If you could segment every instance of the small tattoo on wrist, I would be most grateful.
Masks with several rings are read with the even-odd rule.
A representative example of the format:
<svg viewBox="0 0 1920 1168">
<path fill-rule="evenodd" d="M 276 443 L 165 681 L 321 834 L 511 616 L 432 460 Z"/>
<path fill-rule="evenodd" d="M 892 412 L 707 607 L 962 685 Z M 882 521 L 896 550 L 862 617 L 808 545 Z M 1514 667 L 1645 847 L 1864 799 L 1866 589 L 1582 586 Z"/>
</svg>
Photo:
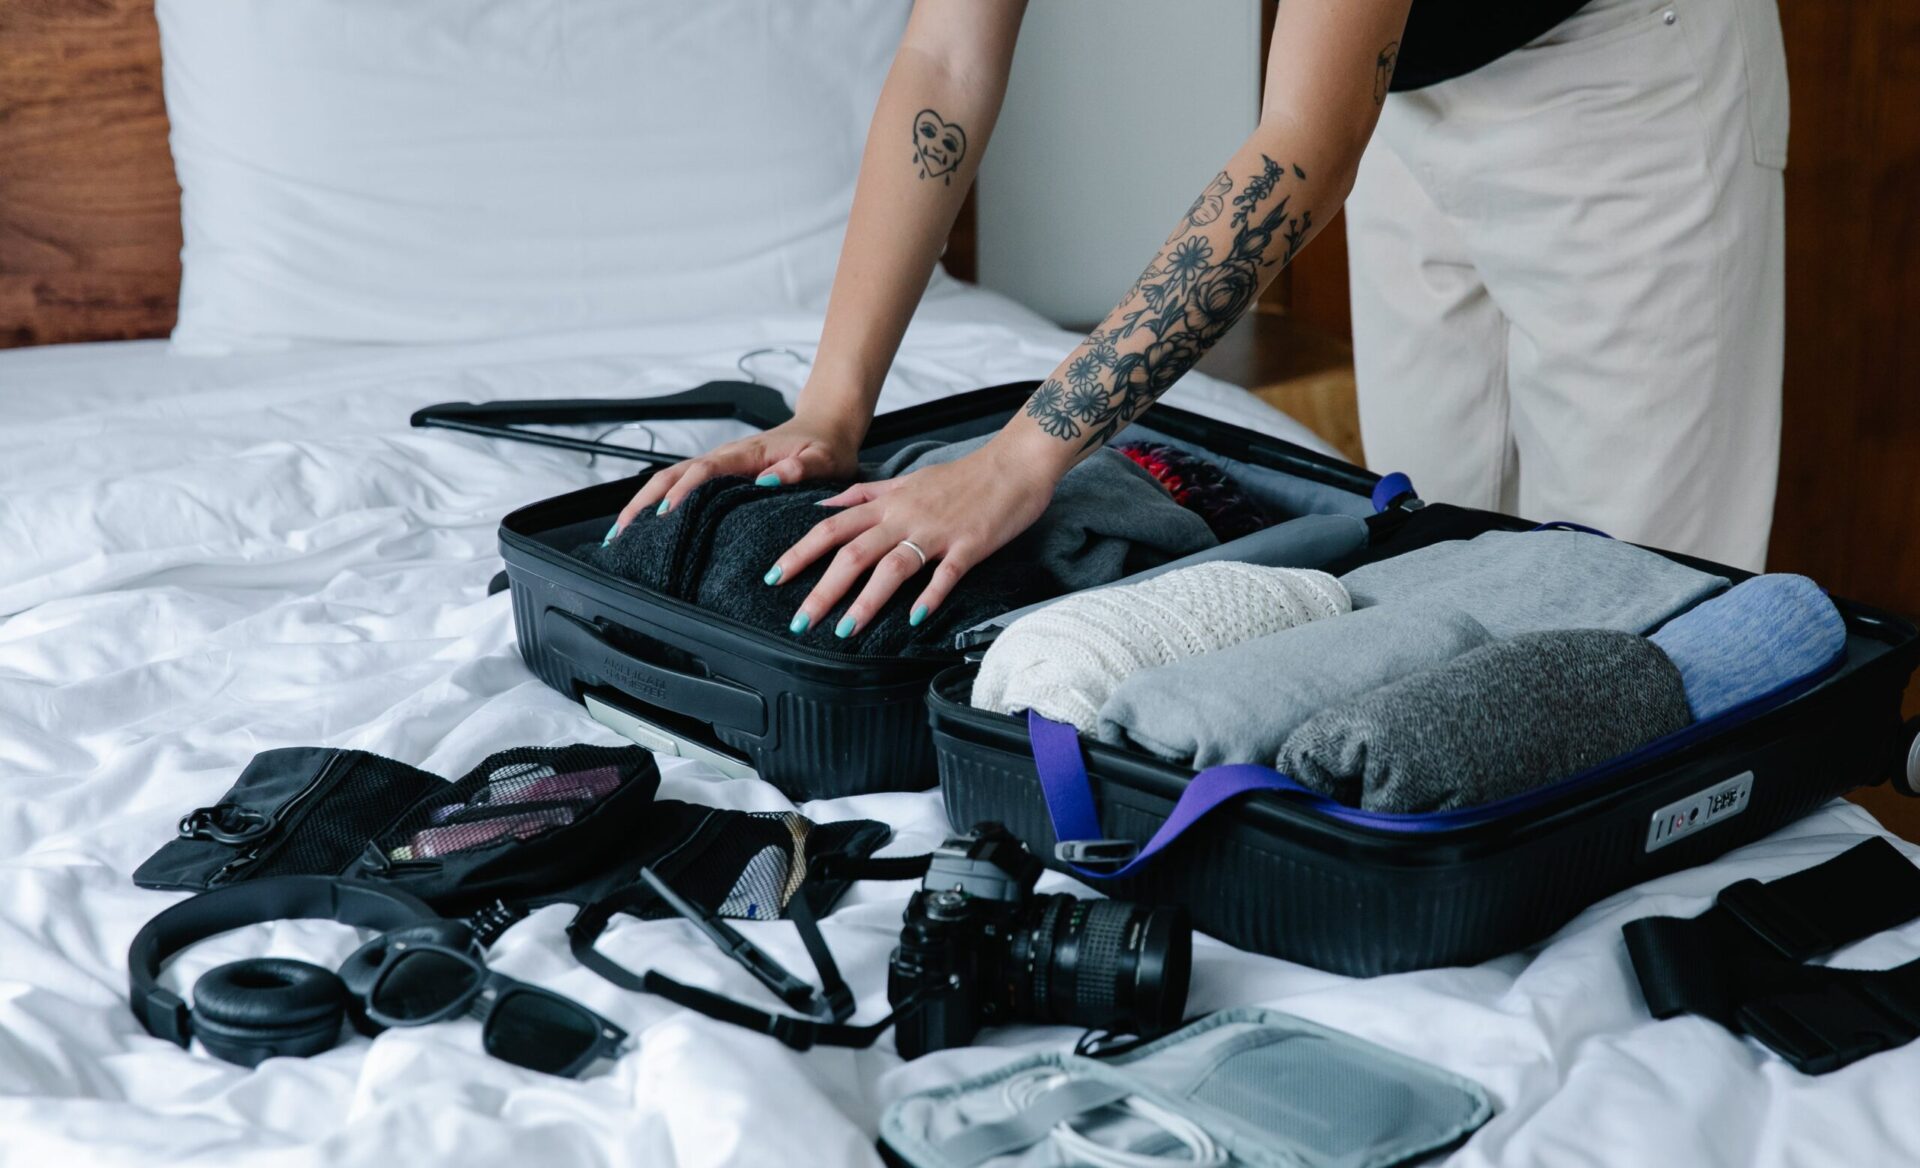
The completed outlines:
<svg viewBox="0 0 1920 1168">
<path fill-rule="evenodd" d="M 937 111 L 930 108 L 916 113 L 913 124 L 914 160 L 918 166 L 920 179 L 941 178 L 948 185 L 964 158 L 967 146 L 966 132 L 958 123 L 946 121 Z"/>
</svg>

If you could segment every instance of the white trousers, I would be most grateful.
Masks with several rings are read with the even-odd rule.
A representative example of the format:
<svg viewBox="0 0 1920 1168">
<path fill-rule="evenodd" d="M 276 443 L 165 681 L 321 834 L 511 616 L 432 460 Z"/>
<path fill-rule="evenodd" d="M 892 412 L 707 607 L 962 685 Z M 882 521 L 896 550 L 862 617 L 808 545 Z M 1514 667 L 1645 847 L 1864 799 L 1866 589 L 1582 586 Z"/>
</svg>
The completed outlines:
<svg viewBox="0 0 1920 1168">
<path fill-rule="evenodd" d="M 1480 71 L 1422 90 L 1390 96 L 1347 205 L 1356 368 L 1366 457 L 1374 469 L 1407 471 L 1423 498 L 1593 525 L 1618 537 L 1759 570 L 1765 558 L 1777 477 L 1783 348 L 1783 178 L 1788 123 L 1785 65 L 1775 0 L 1596 0 L 1557 29 Z"/>
</svg>

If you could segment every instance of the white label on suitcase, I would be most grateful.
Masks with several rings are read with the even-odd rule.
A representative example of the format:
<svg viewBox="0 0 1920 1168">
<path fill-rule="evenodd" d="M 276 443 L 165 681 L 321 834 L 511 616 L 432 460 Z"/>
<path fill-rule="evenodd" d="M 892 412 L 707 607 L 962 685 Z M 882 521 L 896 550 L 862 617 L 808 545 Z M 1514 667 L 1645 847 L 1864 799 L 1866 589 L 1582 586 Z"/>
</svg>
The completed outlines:
<svg viewBox="0 0 1920 1168">
<path fill-rule="evenodd" d="M 1690 837 L 1715 824 L 1737 815 L 1748 806 L 1754 776 L 1750 770 L 1667 805 L 1652 814 L 1644 851 L 1650 853 L 1685 837 Z"/>
</svg>

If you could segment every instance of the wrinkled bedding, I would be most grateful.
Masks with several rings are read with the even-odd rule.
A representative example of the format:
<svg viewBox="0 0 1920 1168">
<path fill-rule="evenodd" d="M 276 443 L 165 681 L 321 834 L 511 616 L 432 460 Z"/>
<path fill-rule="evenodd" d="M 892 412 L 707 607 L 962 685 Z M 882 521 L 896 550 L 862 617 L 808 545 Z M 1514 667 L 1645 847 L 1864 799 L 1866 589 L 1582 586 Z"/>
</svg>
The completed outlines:
<svg viewBox="0 0 1920 1168">
<path fill-rule="evenodd" d="M 612 1069 L 575 1084 L 487 1059 L 471 1021 L 351 1040 L 319 1058 L 275 1060 L 251 1073 L 144 1035 L 125 1008 L 125 947 L 140 923 L 175 898 L 134 888 L 128 873 L 171 833 L 178 815 L 217 796 L 256 751 L 300 743 L 364 748 L 453 775 L 502 746 L 619 740 L 528 674 L 515 651 L 508 596 L 488 596 L 498 518 L 520 504 L 633 471 L 567 453 L 406 426 L 410 411 L 438 400 L 648 395 L 736 374 L 734 358 L 763 345 L 811 350 L 819 321 L 796 316 L 438 348 L 357 348 L 230 358 L 173 358 L 158 341 L 0 352 L 0 1163 L 30 1165 L 649 1164 L 871 1164 L 878 1116 L 889 1100 L 1075 1037 L 1061 1028 L 990 1030 L 980 1046 L 901 1064 L 890 1049 L 800 1053 L 602 982 L 566 954 L 566 909 L 547 909 L 511 929 L 493 951 L 498 969 L 580 998 L 637 1036 Z M 1920 1163 L 1919 1045 L 1813 1080 L 1703 1020 L 1652 1023 L 1641 1010 L 1618 935 L 1623 921 L 1652 912 L 1692 914 L 1733 878 L 1775 876 L 1837 853 L 1881 828 L 1860 808 L 1838 803 L 1756 845 L 1596 904 L 1545 945 L 1479 966 L 1356 981 L 1200 941 L 1191 1009 L 1263 1004 L 1349 1031 L 1479 1080 L 1500 1110 L 1447 1164 L 1763 1165 Z M 1075 339 L 986 294 L 955 287 L 932 298 L 909 335 L 882 408 L 1045 372 Z M 869 1020 L 885 1012 L 884 967 L 909 886 L 866 883 L 823 926 Z M 760 989 L 682 922 L 619 920 L 601 943 L 620 962 L 754 999 Z M 196 948 L 164 977 L 176 989 L 222 960 L 263 952 L 336 963 L 356 944 L 345 926 L 297 921 L 242 930 Z M 817 821 L 872 816 L 896 825 L 893 854 L 926 850 L 947 830 L 935 793 L 820 800 L 804 808 Z M 788 806 L 772 788 L 665 759 L 664 796 L 758 810 Z M 1172 399 L 1214 416 L 1302 439 L 1305 431 L 1236 390 L 1191 377 Z M 1920 956 L 1920 924 L 1843 951 L 1840 963 L 1883 966 Z M 693 451 L 732 432 L 725 422 L 656 426 L 662 448 Z M 809 968 L 790 926 L 741 926 L 792 968 Z M 800 382 L 793 364 L 772 357 L 752 364 L 787 390 Z"/>
</svg>

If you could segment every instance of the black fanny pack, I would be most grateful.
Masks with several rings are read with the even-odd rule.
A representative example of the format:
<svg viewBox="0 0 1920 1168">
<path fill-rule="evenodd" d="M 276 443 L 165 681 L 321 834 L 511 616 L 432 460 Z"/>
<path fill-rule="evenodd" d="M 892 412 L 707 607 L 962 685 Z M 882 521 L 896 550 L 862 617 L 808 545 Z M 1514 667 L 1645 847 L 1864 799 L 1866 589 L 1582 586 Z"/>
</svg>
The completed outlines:
<svg viewBox="0 0 1920 1168">
<path fill-rule="evenodd" d="M 721 915 L 751 919 L 785 916 L 797 894 L 817 913 L 826 913 L 844 891 L 848 881 L 819 878 L 819 862 L 828 855 L 868 856 L 890 838 L 890 828 L 868 819 L 821 825 L 792 812 L 754 813 L 655 798 L 660 776 L 650 753 L 641 748 L 577 745 L 501 750 L 452 783 L 402 762 L 361 751 L 311 747 L 276 749 L 258 754 L 219 801 L 183 816 L 178 835 L 139 867 L 133 881 L 144 888 L 200 891 L 271 876 L 322 875 L 368 881 L 409 892 L 450 917 L 496 912 L 511 920 L 525 910 L 556 902 L 589 903 L 635 881 L 642 866 L 653 868 L 700 905 Z"/>
</svg>

